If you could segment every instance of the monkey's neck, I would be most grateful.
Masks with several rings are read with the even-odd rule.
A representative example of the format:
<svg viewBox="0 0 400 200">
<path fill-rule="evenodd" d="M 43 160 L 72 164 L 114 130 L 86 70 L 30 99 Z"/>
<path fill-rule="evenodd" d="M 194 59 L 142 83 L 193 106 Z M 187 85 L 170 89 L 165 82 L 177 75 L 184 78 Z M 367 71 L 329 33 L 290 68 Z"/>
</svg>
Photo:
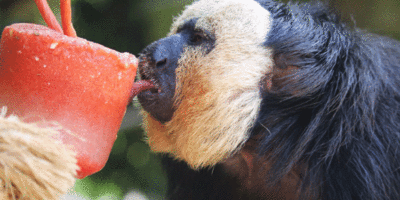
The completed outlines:
<svg viewBox="0 0 400 200">
<path fill-rule="evenodd" d="M 293 170 L 279 181 L 278 184 L 272 185 L 267 183 L 268 172 L 270 169 L 269 163 L 265 161 L 267 159 L 262 159 L 256 158 L 256 148 L 258 140 L 253 138 L 248 141 L 243 148 L 243 149 L 236 154 L 225 161 L 222 165 L 228 174 L 234 177 L 237 185 L 238 197 L 242 194 L 253 194 L 252 197 L 258 199 L 267 199 L 271 200 L 276 199 L 294 200 L 299 198 L 299 187 L 301 180 L 298 170 Z"/>
</svg>

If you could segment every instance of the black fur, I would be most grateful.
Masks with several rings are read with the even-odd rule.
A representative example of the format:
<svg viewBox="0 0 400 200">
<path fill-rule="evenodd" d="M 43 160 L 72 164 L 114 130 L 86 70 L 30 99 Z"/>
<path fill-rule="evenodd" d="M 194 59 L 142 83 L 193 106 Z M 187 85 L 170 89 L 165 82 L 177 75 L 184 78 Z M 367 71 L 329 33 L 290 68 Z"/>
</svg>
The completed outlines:
<svg viewBox="0 0 400 200">
<path fill-rule="evenodd" d="M 298 66 L 298 71 L 282 82 L 280 86 L 269 90 L 262 88 L 262 106 L 256 123 L 251 132 L 252 136 L 263 136 L 258 149 L 260 159 L 267 158 L 273 165 L 264 183 L 273 185 L 295 168 L 301 166 L 301 199 L 344 200 L 396 200 L 400 198 L 400 43 L 392 39 L 367 33 L 360 30 L 347 27 L 340 22 L 339 17 L 319 3 L 299 5 L 295 4 L 286 5 L 266 0 L 259 0 L 260 4 L 271 12 L 273 19 L 272 29 L 265 42 L 265 46 L 273 49 L 275 67 L 284 69 L 290 66 Z M 164 157 L 164 163 L 170 179 L 170 190 L 169 195 L 171 199 L 262 199 L 262 195 L 242 192 L 237 190 L 239 184 L 225 172 L 222 166 L 218 165 L 211 169 L 192 171 L 186 164 Z"/>
<path fill-rule="evenodd" d="M 260 1 L 261 4 L 271 11 L 273 18 L 273 28 L 264 45 L 273 48 L 275 58 L 285 59 L 290 65 L 299 66 L 299 71 L 293 75 L 291 83 L 273 93 L 265 93 L 259 118 L 252 134 L 266 134 L 259 149 L 261 155 L 268 155 L 274 162 L 271 181 L 288 173 L 296 164 L 305 163 L 307 167 L 303 176 L 303 199 L 309 199 L 309 195 L 328 200 L 338 199 L 343 200 L 367 200 L 400 199 L 400 112 L 400 77 L 398 72 L 400 68 L 400 43 L 392 39 L 365 33 L 359 30 L 352 30 L 341 24 L 337 17 L 321 5 L 291 5 L 290 7 L 268 1 Z"/>
</svg>

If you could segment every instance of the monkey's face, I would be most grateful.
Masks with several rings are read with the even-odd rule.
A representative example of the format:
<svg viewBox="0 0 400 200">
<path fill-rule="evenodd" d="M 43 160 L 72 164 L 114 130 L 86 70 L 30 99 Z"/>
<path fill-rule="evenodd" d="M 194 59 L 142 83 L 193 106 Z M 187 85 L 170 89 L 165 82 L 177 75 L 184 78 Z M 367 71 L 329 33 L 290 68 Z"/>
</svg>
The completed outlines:
<svg viewBox="0 0 400 200">
<path fill-rule="evenodd" d="M 270 13 L 254 1 L 228 0 L 200 0 L 187 7 L 185 11 L 175 20 L 168 36 L 149 45 L 141 54 L 139 68 L 140 78 L 152 80 L 157 88 L 139 94 L 138 98 L 144 110 L 144 124 L 148 137 L 148 141 L 153 151 L 168 152 L 177 158 L 184 160 L 190 165 L 195 168 L 214 165 L 239 150 L 249 136 L 249 129 L 253 126 L 259 111 L 262 98 L 260 92 L 265 77 L 272 69 L 271 51 L 263 45 L 270 29 L 271 24 Z"/>
</svg>

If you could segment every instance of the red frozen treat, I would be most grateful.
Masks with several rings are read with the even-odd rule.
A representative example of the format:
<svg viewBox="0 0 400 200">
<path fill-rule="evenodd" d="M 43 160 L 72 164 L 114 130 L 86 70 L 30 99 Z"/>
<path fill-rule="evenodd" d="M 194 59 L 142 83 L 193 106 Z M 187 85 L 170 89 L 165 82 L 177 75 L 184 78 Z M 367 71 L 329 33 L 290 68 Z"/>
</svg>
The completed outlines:
<svg viewBox="0 0 400 200">
<path fill-rule="evenodd" d="M 81 168 L 77 178 L 83 178 L 98 171 L 104 167 L 114 142 L 127 106 L 131 98 L 138 62 L 135 56 L 128 53 L 121 53 L 78 37 L 70 37 L 41 25 L 29 24 L 14 24 L 5 28 L 1 37 L 0 50 L 0 107 L 7 106 L 9 113 L 14 114 L 27 122 L 54 121 L 70 132 L 61 135 L 61 140 L 77 152 L 78 164 Z"/>
</svg>

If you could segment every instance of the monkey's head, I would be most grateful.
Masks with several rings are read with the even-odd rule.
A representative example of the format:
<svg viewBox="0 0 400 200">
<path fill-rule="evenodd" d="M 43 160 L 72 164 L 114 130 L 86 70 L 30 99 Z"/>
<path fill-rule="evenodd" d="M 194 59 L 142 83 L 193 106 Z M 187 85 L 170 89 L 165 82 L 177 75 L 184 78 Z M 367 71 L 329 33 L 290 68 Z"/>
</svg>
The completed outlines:
<svg viewBox="0 0 400 200">
<path fill-rule="evenodd" d="M 295 32 L 293 38 L 280 26 L 289 26 L 289 22 L 276 11 L 272 17 L 272 12 L 264 7 L 275 7 L 271 1 L 213 0 L 200 0 L 187 7 L 179 17 L 175 19 L 168 36 L 151 44 L 141 53 L 139 67 L 140 79 L 153 81 L 156 88 L 140 93 L 138 98 L 143 108 L 144 126 L 147 133 L 149 145 L 155 152 L 166 152 L 177 158 L 185 161 L 194 168 L 212 166 L 240 150 L 249 138 L 258 118 L 263 100 L 266 93 L 272 93 L 277 90 L 291 89 L 283 86 L 300 77 L 290 76 L 298 72 L 299 66 L 292 65 L 291 61 L 301 56 L 312 56 L 311 52 L 323 45 L 316 42 L 312 49 L 304 46 L 304 52 L 300 49 L 294 49 L 290 57 L 279 53 L 279 45 L 289 45 L 294 42 L 310 41 L 322 39 L 315 37 L 311 40 L 307 34 L 300 31 Z M 288 92 L 294 95 L 300 95 L 302 88 L 298 88 L 294 91 Z M 310 26 L 309 29 L 323 30 Z M 298 38 L 303 41 L 293 41 Z M 325 75 L 321 73 L 319 77 Z M 284 76 L 292 80 L 287 80 Z"/>
</svg>

